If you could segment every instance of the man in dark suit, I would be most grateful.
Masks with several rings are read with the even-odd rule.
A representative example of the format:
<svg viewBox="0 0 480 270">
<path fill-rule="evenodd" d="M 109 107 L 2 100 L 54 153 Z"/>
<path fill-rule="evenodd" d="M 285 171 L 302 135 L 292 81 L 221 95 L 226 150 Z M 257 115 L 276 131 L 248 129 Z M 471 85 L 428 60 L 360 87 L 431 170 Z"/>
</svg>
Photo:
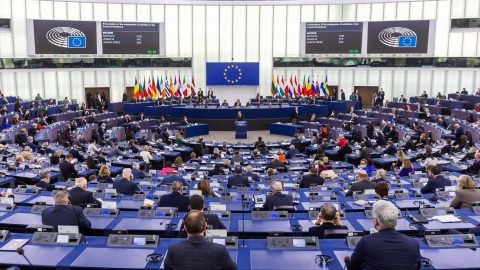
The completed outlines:
<svg viewBox="0 0 480 270">
<path fill-rule="evenodd" d="M 125 90 L 123 94 L 122 101 L 123 102 L 124 102 L 128 101 L 127 90 Z"/>
<path fill-rule="evenodd" d="M 190 124 L 188 121 L 187 117 L 185 116 L 184 116 L 182 121 L 181 119 L 181 124 L 182 126 L 186 126 Z"/>
<path fill-rule="evenodd" d="M 345 101 L 345 91 L 344 93 L 343 89 L 339 90 L 341 91 L 340 95 L 341 93 L 341 100 L 344 101 Z"/>
<path fill-rule="evenodd" d="M 178 182 L 182 183 L 183 186 L 188 186 L 188 184 L 184 178 L 179 176 L 179 174 L 177 170 L 173 171 L 171 175 L 166 177 L 162 180 L 161 185 L 165 185 L 170 184 L 174 182 Z"/>
<path fill-rule="evenodd" d="M 376 184 L 372 182 L 368 179 L 368 175 L 366 171 L 364 170 L 360 170 L 358 174 L 358 177 L 359 181 L 353 183 L 350 189 L 346 194 L 345 196 L 352 196 L 354 191 L 360 191 L 362 194 L 365 190 L 366 189 L 374 189 L 375 185 Z"/>
<path fill-rule="evenodd" d="M 168 129 L 169 128 L 164 128 L 160 134 L 159 133 L 159 138 L 163 140 L 161 141 L 164 143 L 170 144 Z"/>
<path fill-rule="evenodd" d="M 443 128 L 447 128 L 448 127 L 448 123 L 445 121 L 443 116 L 440 116 L 438 120 L 437 125 Z"/>
<path fill-rule="evenodd" d="M 46 208 L 42 212 L 42 225 L 48 225 L 53 226 L 55 231 L 58 231 L 58 225 L 67 225 L 78 226 L 82 228 L 87 230 L 91 228 L 91 222 L 87 219 L 83 213 L 82 208 L 77 206 L 69 206 L 70 201 L 69 199 L 70 195 L 65 191 L 58 191 L 55 196 L 55 206 Z"/>
<path fill-rule="evenodd" d="M 387 145 L 387 140 L 386 142 L 385 138 L 381 132 L 378 132 L 377 135 L 376 144 L 379 146 L 383 146 Z"/>
<path fill-rule="evenodd" d="M 291 122 L 295 124 L 298 122 L 299 115 L 298 106 L 296 106 L 292 112 L 291 115 Z"/>
<path fill-rule="evenodd" d="M 74 145 L 73 145 L 71 150 L 69 152 L 72 156 L 72 157 L 76 159 L 80 162 L 83 162 L 84 161 L 84 157 L 78 150 L 78 145 L 76 144 Z"/>
<path fill-rule="evenodd" d="M 27 138 L 27 142 L 24 144 L 29 147 L 34 151 L 37 152 L 38 150 L 42 148 L 42 146 L 34 144 L 33 142 L 33 138 L 32 136 L 28 136 Z"/>
<path fill-rule="evenodd" d="M 258 141 L 256 141 L 254 145 L 257 150 L 260 146 L 260 145 L 264 144 L 264 140 L 263 142 L 262 137 L 258 137 Z"/>
<path fill-rule="evenodd" d="M 37 125 L 38 124 L 34 123 L 29 127 L 27 134 L 28 136 L 35 137 L 36 133 L 37 135 L 37 131 L 36 129 Z"/>
<path fill-rule="evenodd" d="M 419 246 L 419 242 L 412 238 L 396 231 L 397 220 L 399 213 L 399 209 L 389 201 L 384 200 L 380 200 L 373 204 L 373 224 L 378 233 L 373 233 L 362 237 L 351 256 L 351 260 L 347 267 L 350 270 L 365 269 L 407 269 L 412 270 L 421 268 L 421 258 Z"/>
<path fill-rule="evenodd" d="M 141 169 L 140 171 L 140 167 L 139 163 L 134 163 L 132 166 L 132 173 L 133 177 L 137 179 L 141 179 L 145 178 L 145 174 Z"/>
<path fill-rule="evenodd" d="M 340 161 L 345 161 L 345 155 L 353 153 L 352 152 L 352 147 L 351 149 L 350 144 L 347 140 L 344 144 L 344 146 L 342 147 L 337 151 Z"/>
<path fill-rule="evenodd" d="M 475 162 L 470 166 L 466 169 L 466 172 L 472 175 L 476 176 L 478 173 L 480 169 L 480 153 L 476 153 L 474 156 L 475 160 Z"/>
<path fill-rule="evenodd" d="M 172 192 L 170 194 L 162 195 L 158 204 L 158 207 L 177 207 L 179 212 L 186 212 L 188 211 L 189 201 L 189 197 L 185 195 L 182 195 L 182 188 L 183 184 L 181 182 L 175 181 L 172 184 L 171 188 Z"/>
<path fill-rule="evenodd" d="M 455 141 L 454 145 L 458 145 L 461 141 L 461 136 L 464 135 L 464 131 L 462 127 L 458 124 L 455 124 L 454 127 L 455 131 L 454 132 L 455 137 Z"/>
<path fill-rule="evenodd" d="M 219 217 L 215 214 L 204 214 L 207 219 L 207 229 L 214 229 L 216 230 L 221 229 L 225 230 L 227 229 L 224 224 L 220 221 Z M 189 204 L 189 210 L 192 211 L 198 211 L 203 212 L 205 207 L 203 197 L 199 195 L 193 195 L 190 197 Z M 185 231 L 184 224 L 183 220 L 180 229 L 179 233 L 177 237 L 178 238 L 187 238 L 187 234 Z"/>
<path fill-rule="evenodd" d="M 200 87 L 197 93 L 197 96 L 200 97 L 204 98 L 203 97 L 203 91 Z"/>
<path fill-rule="evenodd" d="M 308 188 L 313 184 L 319 185 L 323 185 L 324 181 L 324 179 L 318 175 L 317 174 L 317 168 L 313 167 L 311 167 L 309 171 L 311 173 L 307 175 L 304 175 L 299 185 L 300 188 Z"/>
<path fill-rule="evenodd" d="M 69 106 L 68 108 L 68 104 L 65 104 L 64 107 L 60 108 L 60 113 L 65 113 L 70 111 Z"/>
<path fill-rule="evenodd" d="M 207 93 L 207 98 L 213 98 L 213 91 L 210 87 Z"/>
<path fill-rule="evenodd" d="M 398 132 L 396 131 L 396 127 L 392 125 L 390 131 L 389 131 L 387 136 L 386 136 L 388 139 L 393 141 L 394 142 L 398 142 Z"/>
<path fill-rule="evenodd" d="M 73 158 L 72 153 L 71 155 L 70 153 L 65 155 L 65 159 L 59 166 L 61 172 L 65 181 L 69 179 L 75 178 L 78 177 L 78 173 L 74 166 L 71 162 Z"/>
<path fill-rule="evenodd" d="M 421 189 L 421 193 L 433 193 L 439 188 L 445 188 L 445 186 L 451 186 L 451 181 L 448 179 L 444 178 L 441 174 L 441 168 L 438 166 L 433 166 L 430 171 L 427 172 L 434 178 L 429 179 L 426 185 Z"/>
<path fill-rule="evenodd" d="M 387 143 L 388 147 L 384 150 L 384 154 L 386 154 L 390 156 L 394 156 L 396 154 L 398 150 L 397 149 L 394 145 L 393 141 L 389 140 Z"/>
<path fill-rule="evenodd" d="M 240 110 L 239 112 L 238 110 L 238 113 L 236 117 L 236 121 L 245 121 L 245 117 Z"/>
<path fill-rule="evenodd" d="M 133 195 L 136 191 L 140 191 L 139 187 L 135 183 L 131 181 L 132 177 L 132 170 L 129 168 L 124 168 L 122 174 L 122 179 L 114 181 L 113 188 L 115 188 L 118 193 L 126 195 Z"/>
<path fill-rule="evenodd" d="M 414 151 L 415 151 L 416 147 L 415 143 L 414 142 L 411 138 L 411 136 L 406 136 L 406 142 L 404 146 L 405 150 L 405 152 L 409 150 Z"/>
<path fill-rule="evenodd" d="M 220 107 L 229 107 L 229 105 L 227 101 L 225 100 L 221 103 Z"/>
<path fill-rule="evenodd" d="M 282 168 L 282 170 L 286 171 L 287 169 L 287 168 L 284 162 L 280 161 L 279 162 L 279 157 L 280 156 L 276 155 L 273 157 L 273 161 L 269 163 L 266 169 L 268 170 L 268 168 L 276 169 L 277 168 Z"/>
<path fill-rule="evenodd" d="M 106 132 L 106 123 L 102 123 L 100 127 L 98 129 L 98 133 L 102 139 L 103 137 L 104 139 L 104 135 Z"/>
<path fill-rule="evenodd" d="M 403 97 L 405 96 L 402 95 L 401 96 L 398 101 L 398 102 L 405 103 L 407 102 L 407 99 Z"/>
<path fill-rule="evenodd" d="M 75 180 L 75 187 L 68 191 L 71 197 L 71 204 L 77 206 L 84 208 L 89 204 L 96 204 L 100 209 L 102 205 L 102 202 L 98 200 L 93 197 L 93 193 L 89 191 L 86 191 L 88 181 L 83 177 L 81 177 Z"/>
<path fill-rule="evenodd" d="M 25 128 L 22 128 L 19 134 L 18 135 L 18 141 L 15 141 L 16 144 L 25 144 L 27 141 L 27 132 Z"/>
<path fill-rule="evenodd" d="M 184 219 L 184 228 L 189 239 L 183 241 L 177 242 L 169 245 L 164 262 L 164 266 L 166 270 L 177 269 L 197 269 L 201 268 L 206 269 L 216 269 L 235 270 L 238 268 L 231 258 L 228 251 L 225 246 L 215 243 L 206 240 L 203 235 L 208 226 L 208 217 L 200 211 L 191 211 Z"/>
<path fill-rule="evenodd" d="M 48 191 L 52 191 L 55 189 L 55 185 L 49 183 L 50 179 L 50 170 L 46 169 L 43 169 L 39 174 L 40 181 L 35 185 L 38 188 Z"/>
<path fill-rule="evenodd" d="M 458 101 L 463 101 L 463 99 L 459 92 L 456 92 L 456 97 L 454 98 Z"/>
<path fill-rule="evenodd" d="M 451 140 L 452 139 L 448 138 L 445 140 L 445 144 L 439 152 L 440 155 L 442 156 L 446 154 L 450 153 L 451 149 L 452 149 L 451 144 Z"/>
<path fill-rule="evenodd" d="M 477 151 L 475 147 L 472 147 L 468 150 L 470 151 L 466 154 L 465 155 L 461 160 L 461 162 L 463 162 L 467 160 L 470 160 L 475 159 L 475 155 L 476 151 Z"/>
<path fill-rule="evenodd" d="M 290 149 L 285 155 L 285 156 L 287 159 L 291 159 L 292 158 L 296 156 L 294 155 L 300 154 L 299 150 L 295 148 L 295 146 L 294 145 L 290 145 Z"/>
<path fill-rule="evenodd" d="M 235 150 L 234 154 L 231 159 L 231 162 L 234 163 L 238 163 L 243 162 L 243 158 L 244 157 L 240 156 L 239 150 Z"/>
<path fill-rule="evenodd" d="M 309 236 L 316 236 L 320 239 L 322 239 L 324 235 L 325 230 L 348 230 L 348 227 L 343 225 L 340 220 L 340 215 L 334 205 L 330 203 L 326 203 L 322 205 L 322 206 L 314 226 L 309 228 Z"/>
<path fill-rule="evenodd" d="M 372 149 L 367 147 L 365 143 L 361 143 L 361 149 L 359 157 L 360 160 L 364 159 L 368 159 L 367 160 L 371 158 Z"/>
<path fill-rule="evenodd" d="M 260 181 L 260 178 L 258 174 L 253 173 L 253 169 L 250 165 L 245 168 L 245 173 L 244 173 L 241 175 L 248 179 L 250 176 L 252 181 Z M 256 151 L 255 149 L 254 151 Z"/>
<path fill-rule="evenodd" d="M 268 211 L 272 211 L 275 206 L 293 206 L 293 198 L 291 194 L 284 194 L 282 193 L 283 189 L 283 182 L 279 181 L 274 181 L 271 185 L 271 192 L 274 194 L 266 196 L 266 200 L 263 206 L 264 210 Z"/>
<path fill-rule="evenodd" d="M 355 126 L 354 124 L 350 124 L 350 132 L 349 132 L 352 137 L 351 140 L 354 141 L 360 141 L 361 137 L 361 136 L 357 130 L 356 131 Z"/>
<path fill-rule="evenodd" d="M 384 169 L 381 169 L 377 170 L 377 173 L 375 179 L 371 180 L 371 182 L 375 183 L 375 184 L 382 181 L 386 181 L 387 183 L 389 182 L 385 180 L 386 175 L 386 171 Z"/>
<path fill-rule="evenodd" d="M 229 177 L 227 186 L 230 187 L 238 187 L 239 185 L 243 185 L 246 187 L 250 187 L 250 184 L 247 178 L 242 175 L 243 171 L 241 166 L 236 166 L 234 171 L 235 175 Z"/>
</svg>

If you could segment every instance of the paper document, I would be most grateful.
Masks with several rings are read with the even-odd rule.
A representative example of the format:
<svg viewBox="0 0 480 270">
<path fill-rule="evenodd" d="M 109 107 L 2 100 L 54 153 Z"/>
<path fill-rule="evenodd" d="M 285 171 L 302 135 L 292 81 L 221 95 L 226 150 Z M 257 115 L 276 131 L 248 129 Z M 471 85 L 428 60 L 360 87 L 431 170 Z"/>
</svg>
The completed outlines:
<svg viewBox="0 0 480 270">
<path fill-rule="evenodd" d="M 440 216 L 434 216 L 433 219 L 436 219 L 443 223 L 460 222 L 462 221 L 453 215 L 442 215 Z"/>
</svg>

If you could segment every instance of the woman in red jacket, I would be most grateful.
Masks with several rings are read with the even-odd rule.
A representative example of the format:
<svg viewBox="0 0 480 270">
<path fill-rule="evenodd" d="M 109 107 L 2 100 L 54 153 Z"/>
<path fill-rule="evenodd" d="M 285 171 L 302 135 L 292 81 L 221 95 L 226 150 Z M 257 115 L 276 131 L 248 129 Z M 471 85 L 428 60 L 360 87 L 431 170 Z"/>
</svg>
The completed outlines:
<svg viewBox="0 0 480 270">
<path fill-rule="evenodd" d="M 344 147 L 345 141 L 346 143 L 346 137 L 345 139 L 343 134 L 340 134 L 339 136 L 339 140 L 336 144 L 341 147 Z"/>
</svg>

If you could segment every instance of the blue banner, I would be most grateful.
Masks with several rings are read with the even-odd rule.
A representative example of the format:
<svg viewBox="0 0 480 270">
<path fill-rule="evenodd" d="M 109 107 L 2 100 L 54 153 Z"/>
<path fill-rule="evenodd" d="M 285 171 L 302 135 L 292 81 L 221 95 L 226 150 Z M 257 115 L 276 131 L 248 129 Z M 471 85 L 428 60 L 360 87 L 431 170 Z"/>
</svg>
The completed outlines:
<svg viewBox="0 0 480 270">
<path fill-rule="evenodd" d="M 211 62 L 206 64 L 206 70 L 207 84 L 208 86 L 221 85 L 228 85 L 232 86 L 245 85 L 252 85 L 259 86 L 259 62 Z"/>
</svg>

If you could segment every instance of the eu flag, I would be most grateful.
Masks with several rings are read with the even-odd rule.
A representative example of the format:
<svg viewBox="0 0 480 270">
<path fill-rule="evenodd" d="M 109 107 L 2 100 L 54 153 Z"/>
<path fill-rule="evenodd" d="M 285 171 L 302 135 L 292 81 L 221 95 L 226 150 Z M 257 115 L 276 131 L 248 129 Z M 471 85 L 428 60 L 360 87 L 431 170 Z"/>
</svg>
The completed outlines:
<svg viewBox="0 0 480 270">
<path fill-rule="evenodd" d="M 86 48 L 86 37 L 84 36 L 69 36 L 68 39 L 68 47 L 71 48 Z"/>
<path fill-rule="evenodd" d="M 417 41 L 417 36 L 399 36 L 399 42 L 398 47 L 416 47 Z"/>
<path fill-rule="evenodd" d="M 206 69 L 207 85 L 227 85 L 231 86 L 246 85 L 252 85 L 259 86 L 259 62 L 210 62 L 206 64 Z"/>
</svg>

